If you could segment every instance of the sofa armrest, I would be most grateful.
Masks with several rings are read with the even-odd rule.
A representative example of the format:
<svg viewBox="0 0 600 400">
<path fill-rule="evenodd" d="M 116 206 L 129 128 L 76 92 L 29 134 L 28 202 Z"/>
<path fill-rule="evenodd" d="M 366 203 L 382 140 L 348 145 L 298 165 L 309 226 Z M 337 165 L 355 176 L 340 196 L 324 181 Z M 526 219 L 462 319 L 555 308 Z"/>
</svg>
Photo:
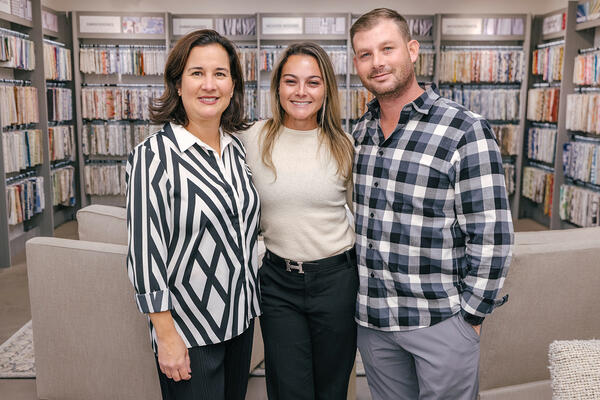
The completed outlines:
<svg viewBox="0 0 600 400">
<path fill-rule="evenodd" d="M 516 239 L 511 266 L 500 295 L 510 294 L 509 301 L 486 318 L 482 328 L 481 341 L 480 390 L 485 391 L 506 386 L 518 385 L 550 379 L 547 363 L 548 344 L 557 339 L 593 339 L 600 331 L 600 319 L 592 317 L 597 315 L 597 291 L 600 286 L 600 228 L 587 231 L 587 238 L 582 238 L 579 232 L 544 232 L 545 240 L 529 240 L 527 244 Z"/>
<path fill-rule="evenodd" d="M 134 298 L 134 291 L 127 276 L 126 261 L 127 247 L 121 245 L 43 237 L 38 237 L 26 242 L 27 262 L 37 377 L 38 398 L 85 399 L 90 400 L 136 398 L 159 400 L 161 397 L 154 357 L 150 342 L 146 317 L 137 310 Z"/>
<path fill-rule="evenodd" d="M 77 216 L 79 235 L 79 240 L 127 245 L 128 240 L 127 235 L 127 224 L 126 209 L 119 207 L 99 205 L 93 205 L 82 208 L 77 212 Z"/>
</svg>

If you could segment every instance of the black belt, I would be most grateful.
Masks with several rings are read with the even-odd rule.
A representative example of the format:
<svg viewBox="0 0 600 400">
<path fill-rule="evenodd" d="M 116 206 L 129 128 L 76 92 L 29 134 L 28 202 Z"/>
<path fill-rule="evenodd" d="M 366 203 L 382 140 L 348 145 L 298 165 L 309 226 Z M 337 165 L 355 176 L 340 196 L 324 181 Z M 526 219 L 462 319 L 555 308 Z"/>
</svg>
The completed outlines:
<svg viewBox="0 0 600 400">
<path fill-rule="evenodd" d="M 356 252 L 354 246 L 352 248 L 342 253 L 329 257 L 317 260 L 304 262 L 285 259 L 275 254 L 268 250 L 266 250 L 265 257 L 275 265 L 283 267 L 288 271 L 294 270 L 301 274 L 302 274 L 306 271 L 310 272 L 335 267 L 347 262 L 352 265 L 352 260 L 356 259 Z"/>
</svg>

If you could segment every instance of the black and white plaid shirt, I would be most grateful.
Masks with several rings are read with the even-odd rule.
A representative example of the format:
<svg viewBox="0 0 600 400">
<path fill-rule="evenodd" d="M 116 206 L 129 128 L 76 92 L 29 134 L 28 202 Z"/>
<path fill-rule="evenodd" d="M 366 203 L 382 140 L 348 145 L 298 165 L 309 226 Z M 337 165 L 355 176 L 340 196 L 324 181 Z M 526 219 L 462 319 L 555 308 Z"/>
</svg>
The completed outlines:
<svg viewBox="0 0 600 400">
<path fill-rule="evenodd" d="M 459 312 L 472 325 L 480 324 L 488 313 L 507 299 L 496 300 L 507 272 L 512 252 L 513 230 L 500 153 L 492 131 L 487 121 L 458 104 L 439 96 L 434 85 L 418 98 L 403 108 L 396 128 L 386 141 L 379 126 L 379 103 L 374 99 L 355 128 L 354 200 L 356 224 L 356 244 L 360 282 L 357 304 L 356 317 L 360 325 L 387 331 L 402 331 L 431 326 Z"/>
</svg>

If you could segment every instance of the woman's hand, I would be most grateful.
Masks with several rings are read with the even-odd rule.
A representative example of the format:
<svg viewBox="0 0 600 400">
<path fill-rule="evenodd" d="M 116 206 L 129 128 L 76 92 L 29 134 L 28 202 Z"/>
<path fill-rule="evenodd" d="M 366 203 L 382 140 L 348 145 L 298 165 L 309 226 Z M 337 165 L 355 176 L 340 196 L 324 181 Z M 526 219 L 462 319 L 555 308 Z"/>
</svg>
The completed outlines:
<svg viewBox="0 0 600 400">
<path fill-rule="evenodd" d="M 181 380 L 189 380 L 191 377 L 191 372 L 189 354 L 185 343 L 175 328 L 173 319 L 169 310 L 163 312 L 153 313 L 149 314 L 157 336 L 158 358 L 159 368 L 163 374 L 177 382 Z"/>
<path fill-rule="evenodd" d="M 187 347 L 178 333 L 175 330 L 174 334 L 170 334 L 157 340 L 158 350 L 158 361 L 160 369 L 167 377 L 177 382 L 181 380 L 189 380 L 191 377 L 190 361 Z"/>
</svg>

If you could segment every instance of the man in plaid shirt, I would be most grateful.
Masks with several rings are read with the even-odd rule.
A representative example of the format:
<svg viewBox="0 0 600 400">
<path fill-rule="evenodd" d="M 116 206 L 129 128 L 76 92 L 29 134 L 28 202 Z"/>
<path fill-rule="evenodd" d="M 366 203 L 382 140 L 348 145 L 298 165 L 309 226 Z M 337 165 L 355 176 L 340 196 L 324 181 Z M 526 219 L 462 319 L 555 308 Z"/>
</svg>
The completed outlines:
<svg viewBox="0 0 600 400">
<path fill-rule="evenodd" d="M 424 90 L 417 84 L 413 67 L 419 53 L 419 43 L 411 38 L 406 20 L 393 10 L 376 9 L 360 17 L 351 28 L 355 66 L 363 84 L 375 97 L 353 131 L 356 148 L 354 172 L 354 201 L 357 239 L 356 244 L 360 285 L 357 301 L 358 342 L 373 399 L 476 399 L 478 391 L 479 335 L 484 317 L 507 299 L 497 299 L 509 266 L 513 239 L 513 229 L 505 185 L 501 156 L 492 131 L 487 121 L 456 103 L 440 97 L 433 84 Z"/>
</svg>

